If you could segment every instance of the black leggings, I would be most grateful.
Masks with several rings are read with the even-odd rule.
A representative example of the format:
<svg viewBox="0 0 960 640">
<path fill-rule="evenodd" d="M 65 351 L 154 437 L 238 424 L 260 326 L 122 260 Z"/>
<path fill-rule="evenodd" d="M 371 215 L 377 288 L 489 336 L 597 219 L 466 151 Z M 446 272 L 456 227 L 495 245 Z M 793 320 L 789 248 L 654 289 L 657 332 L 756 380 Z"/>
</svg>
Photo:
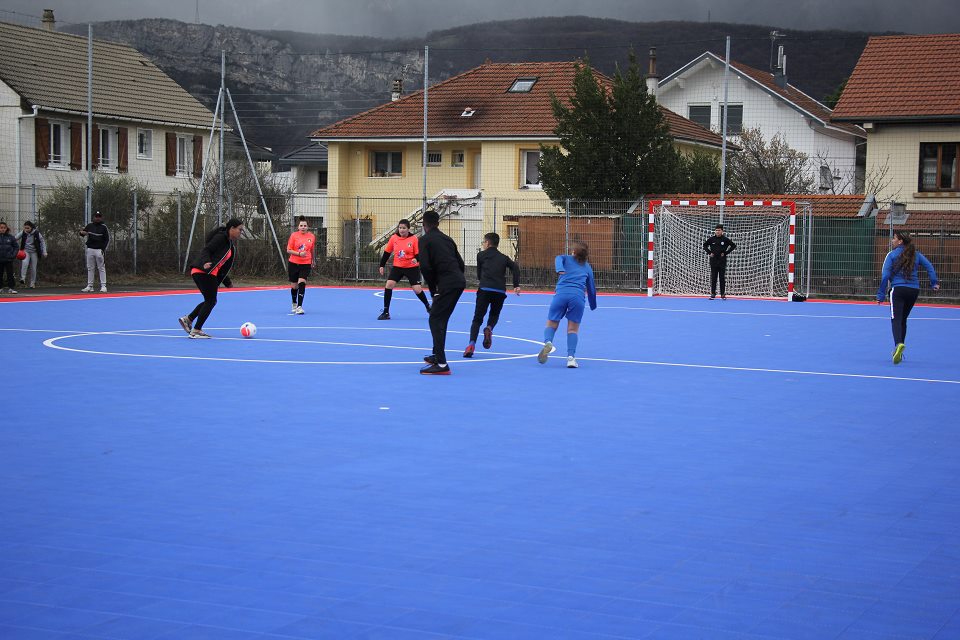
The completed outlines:
<svg viewBox="0 0 960 640">
<path fill-rule="evenodd" d="M 725 281 L 726 259 L 714 259 L 710 260 L 711 278 L 711 296 L 715 297 L 717 290 L 717 284 L 719 279 L 720 296 L 725 296 Z"/>
<path fill-rule="evenodd" d="M 890 295 L 891 315 L 892 331 L 894 343 L 896 345 L 904 343 L 907 331 L 907 319 L 918 298 L 919 293 L 919 289 L 901 286 L 893 288 Z"/>
<path fill-rule="evenodd" d="M 6 286 L 13 290 L 16 283 L 14 278 L 13 265 L 12 261 L 4 261 L 0 263 L 0 287 L 4 286 L 2 281 L 6 280 L 8 284 Z"/>
<path fill-rule="evenodd" d="M 458 301 L 463 292 L 462 288 L 448 289 L 437 293 L 433 298 L 433 302 L 429 316 L 429 324 L 433 341 L 433 351 L 437 364 L 446 364 L 445 345 L 448 324 L 449 320 L 455 309 Z"/>
<path fill-rule="evenodd" d="M 203 300 L 189 315 L 190 321 L 197 320 L 193 328 L 202 329 L 204 323 L 217 303 L 218 283 L 217 277 L 203 273 L 198 273 L 193 275 L 194 281 L 203 296 Z"/>
<path fill-rule="evenodd" d="M 480 328 L 488 307 L 490 311 L 489 317 L 486 325 L 492 329 L 496 326 L 503 306 L 506 299 L 506 294 L 490 291 L 482 290 L 478 290 L 477 294 L 475 311 L 470 331 L 470 341 L 475 343 L 478 337 Z"/>
</svg>

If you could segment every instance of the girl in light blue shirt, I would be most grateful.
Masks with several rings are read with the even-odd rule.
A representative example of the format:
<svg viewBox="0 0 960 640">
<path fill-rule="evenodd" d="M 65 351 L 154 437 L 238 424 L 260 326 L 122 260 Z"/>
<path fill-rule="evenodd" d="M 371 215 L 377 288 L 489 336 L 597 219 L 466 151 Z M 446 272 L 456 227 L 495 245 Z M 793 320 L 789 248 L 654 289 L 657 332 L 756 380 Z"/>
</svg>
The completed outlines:
<svg viewBox="0 0 960 640">
<path fill-rule="evenodd" d="M 567 368 L 578 368 L 575 356 L 578 341 L 578 333 L 585 307 L 584 294 L 588 298 L 591 310 L 595 310 L 597 306 L 594 276 L 592 268 L 588 261 L 589 253 L 588 245 L 581 241 L 574 241 L 570 255 L 557 255 L 554 263 L 559 276 L 554 297 L 549 308 L 544 335 L 544 344 L 538 355 L 538 362 L 544 365 L 553 349 L 553 340 L 561 319 L 567 317 Z"/>
</svg>

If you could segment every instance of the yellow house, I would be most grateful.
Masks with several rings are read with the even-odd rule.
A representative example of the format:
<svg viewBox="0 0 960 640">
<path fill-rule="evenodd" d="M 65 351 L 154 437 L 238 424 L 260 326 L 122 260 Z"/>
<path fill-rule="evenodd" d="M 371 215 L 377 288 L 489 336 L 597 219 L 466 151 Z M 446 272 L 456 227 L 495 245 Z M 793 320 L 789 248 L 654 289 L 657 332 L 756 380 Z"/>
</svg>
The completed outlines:
<svg viewBox="0 0 960 640">
<path fill-rule="evenodd" d="M 905 204 L 907 213 L 915 210 L 934 209 L 943 210 L 960 208 L 960 33 L 912 36 L 887 36 L 870 38 L 852 74 L 832 115 L 834 121 L 860 124 L 867 133 L 867 189 L 874 192 L 883 206 L 892 201 Z"/>
<path fill-rule="evenodd" d="M 424 159 L 424 94 L 421 90 L 313 132 L 312 140 L 328 145 L 328 206 L 332 218 L 370 220 L 368 233 L 375 243 L 377 237 L 388 233 L 401 217 L 417 218 L 425 197 L 429 206 L 452 205 L 449 234 L 465 239 L 469 256 L 484 231 L 494 228 L 505 215 L 559 212 L 543 191 L 538 170 L 539 145 L 559 144 L 551 104 L 551 94 L 565 101 L 571 92 L 577 68 L 576 62 L 539 62 L 531 63 L 487 63 L 428 88 L 426 163 Z M 722 137 L 661 106 L 677 146 L 682 150 L 701 148 L 720 153 Z M 600 80 L 609 85 L 611 80 L 598 73 Z"/>
</svg>

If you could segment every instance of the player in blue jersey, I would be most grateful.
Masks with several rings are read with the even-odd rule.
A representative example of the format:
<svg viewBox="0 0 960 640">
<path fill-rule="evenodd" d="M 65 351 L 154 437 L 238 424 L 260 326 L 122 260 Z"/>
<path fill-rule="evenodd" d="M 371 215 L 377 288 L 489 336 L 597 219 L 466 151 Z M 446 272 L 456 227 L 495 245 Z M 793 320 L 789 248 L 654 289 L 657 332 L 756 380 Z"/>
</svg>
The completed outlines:
<svg viewBox="0 0 960 640">
<path fill-rule="evenodd" d="M 589 253 L 589 246 L 581 241 L 574 241 L 570 255 L 558 255 L 555 260 L 556 270 L 559 276 L 554 297 L 549 308 L 544 335 L 544 344 L 538 355 L 538 362 L 544 365 L 553 349 L 553 340 L 561 319 L 567 317 L 567 368 L 578 368 L 575 356 L 578 340 L 578 333 L 585 307 L 584 292 L 588 298 L 591 310 L 595 310 L 597 306 L 594 276 L 592 268 L 588 261 Z"/>
<path fill-rule="evenodd" d="M 886 298 L 888 283 L 891 287 L 890 294 L 890 303 L 893 338 L 895 346 L 892 358 L 894 364 L 899 364 L 903 358 L 908 317 L 919 295 L 918 267 L 922 265 L 927 272 L 934 290 L 939 290 L 939 282 L 933 266 L 921 252 L 917 251 L 909 234 L 902 231 L 895 231 L 892 243 L 892 248 L 884 260 L 880 285 L 877 295 L 878 305 Z"/>
</svg>

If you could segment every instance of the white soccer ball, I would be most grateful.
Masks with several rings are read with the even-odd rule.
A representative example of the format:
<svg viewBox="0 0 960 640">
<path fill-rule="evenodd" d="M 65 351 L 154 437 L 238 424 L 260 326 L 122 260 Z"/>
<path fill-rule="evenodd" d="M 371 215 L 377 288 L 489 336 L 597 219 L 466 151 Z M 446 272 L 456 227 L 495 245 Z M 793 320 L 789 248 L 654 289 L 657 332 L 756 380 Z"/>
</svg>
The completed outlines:
<svg viewBox="0 0 960 640">
<path fill-rule="evenodd" d="M 250 322 L 246 322 L 241 325 L 240 330 L 241 335 L 245 338 L 251 338 L 255 336 L 257 332 L 257 328 L 255 324 Z"/>
</svg>

